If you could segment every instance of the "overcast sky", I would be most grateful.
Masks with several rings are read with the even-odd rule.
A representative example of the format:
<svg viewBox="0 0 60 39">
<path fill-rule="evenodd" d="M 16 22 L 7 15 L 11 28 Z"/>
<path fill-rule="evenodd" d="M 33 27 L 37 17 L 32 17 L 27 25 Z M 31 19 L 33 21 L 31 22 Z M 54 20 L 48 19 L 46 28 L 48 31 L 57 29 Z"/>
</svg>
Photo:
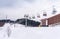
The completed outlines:
<svg viewBox="0 0 60 39">
<path fill-rule="evenodd" d="M 6 14 L 7 15 L 9 19 L 13 19 L 22 18 L 25 13 L 33 15 L 37 15 L 35 14 L 40 13 L 44 10 L 48 11 L 46 12 L 51 12 L 52 10 L 52 6 L 54 5 L 58 12 L 60 9 L 60 0 L 0 0 L 0 18 L 6 18 Z"/>
</svg>

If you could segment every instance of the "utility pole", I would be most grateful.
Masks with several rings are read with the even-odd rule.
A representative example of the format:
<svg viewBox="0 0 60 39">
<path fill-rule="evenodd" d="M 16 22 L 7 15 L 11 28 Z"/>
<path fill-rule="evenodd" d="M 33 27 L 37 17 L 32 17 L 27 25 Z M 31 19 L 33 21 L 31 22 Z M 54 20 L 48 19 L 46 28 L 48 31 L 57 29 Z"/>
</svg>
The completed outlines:
<svg viewBox="0 0 60 39">
<path fill-rule="evenodd" d="M 6 20 L 5 18 L 6 22 L 7 24 L 7 18 L 8 18 L 6 14 Z"/>
<path fill-rule="evenodd" d="M 6 21 L 7 19 L 7 14 L 6 16 Z"/>
<path fill-rule="evenodd" d="M 26 23 L 25 21 L 25 26 L 27 26 L 27 16 L 25 19 Z"/>
<path fill-rule="evenodd" d="M 25 14 L 24 16 L 25 18 L 25 26 L 26 28 L 27 24 L 28 15 Z"/>
<path fill-rule="evenodd" d="M 7 26 L 7 36 L 10 37 L 11 31 L 10 25 L 11 27 L 10 21 L 7 22 L 7 20 L 8 16 L 6 14 L 6 23 L 9 23 L 9 26 Z"/>
</svg>

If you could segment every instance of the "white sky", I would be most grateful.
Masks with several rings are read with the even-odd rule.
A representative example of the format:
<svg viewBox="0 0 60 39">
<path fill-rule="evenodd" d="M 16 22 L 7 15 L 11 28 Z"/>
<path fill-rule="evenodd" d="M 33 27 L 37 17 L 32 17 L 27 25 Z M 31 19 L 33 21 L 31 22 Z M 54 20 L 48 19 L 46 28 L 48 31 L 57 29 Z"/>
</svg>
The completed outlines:
<svg viewBox="0 0 60 39">
<path fill-rule="evenodd" d="M 13 19 L 13 20 L 18 18 L 22 18 L 24 14 L 27 14 L 25 13 L 32 15 L 37 15 L 35 14 L 40 13 L 41 14 L 44 9 L 45 11 L 46 9 L 47 13 L 51 14 L 53 4 L 54 6 L 55 4 L 55 7 L 59 13 L 60 9 L 60 7 L 59 3 L 60 5 L 60 0 L 0 0 L 0 17 L 1 19 L 6 17 L 6 15 L 7 15 L 9 19 Z"/>
</svg>

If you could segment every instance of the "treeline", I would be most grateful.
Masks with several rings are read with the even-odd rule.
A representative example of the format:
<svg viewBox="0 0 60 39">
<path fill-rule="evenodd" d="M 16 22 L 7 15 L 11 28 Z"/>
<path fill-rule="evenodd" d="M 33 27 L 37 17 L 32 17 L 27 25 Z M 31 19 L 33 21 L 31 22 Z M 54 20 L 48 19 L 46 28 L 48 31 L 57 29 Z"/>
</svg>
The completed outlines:
<svg viewBox="0 0 60 39">
<path fill-rule="evenodd" d="M 36 21 L 23 18 L 22 19 L 18 19 L 15 21 L 8 19 L 6 19 L 0 20 L 0 24 L 3 23 L 14 23 L 12 24 L 16 23 L 24 25 L 26 25 L 27 22 L 27 26 L 29 26 L 33 27 L 31 26 L 35 27 L 41 24 L 39 23 L 41 22 Z M 26 20 L 27 20 L 27 21 L 26 22 Z"/>
</svg>

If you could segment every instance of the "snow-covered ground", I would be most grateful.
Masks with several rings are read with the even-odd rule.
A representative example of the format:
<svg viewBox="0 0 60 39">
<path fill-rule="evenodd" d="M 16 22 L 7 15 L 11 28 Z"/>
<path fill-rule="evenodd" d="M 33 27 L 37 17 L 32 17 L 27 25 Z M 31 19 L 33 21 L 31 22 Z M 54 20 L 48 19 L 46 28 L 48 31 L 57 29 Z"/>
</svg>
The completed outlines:
<svg viewBox="0 0 60 39">
<path fill-rule="evenodd" d="M 60 39 L 60 27 L 23 27 L 23 25 L 16 24 L 14 25 L 15 24 L 11 25 L 8 23 L 7 23 L 3 26 L 5 27 L 0 27 L 0 39 Z M 9 38 L 7 32 L 8 26 L 9 28 L 11 32 L 10 31 L 10 35 Z M 14 26 L 15 26 L 15 27 L 14 28 Z"/>
<path fill-rule="evenodd" d="M 60 27 L 60 24 L 56 25 L 51 25 L 48 27 Z"/>
</svg>

